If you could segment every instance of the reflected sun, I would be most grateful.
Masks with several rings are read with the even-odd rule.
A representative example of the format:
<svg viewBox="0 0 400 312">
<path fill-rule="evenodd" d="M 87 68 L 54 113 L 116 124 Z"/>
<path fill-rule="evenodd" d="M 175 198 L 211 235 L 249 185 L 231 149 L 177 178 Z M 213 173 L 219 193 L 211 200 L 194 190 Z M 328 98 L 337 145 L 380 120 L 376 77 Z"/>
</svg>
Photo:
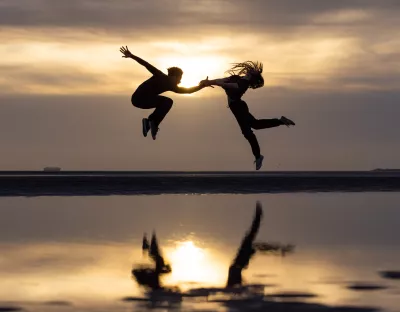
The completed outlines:
<svg viewBox="0 0 400 312">
<path fill-rule="evenodd" d="M 213 262 L 204 249 L 197 247 L 193 241 L 186 241 L 184 242 L 180 242 L 176 248 L 169 253 L 168 258 L 171 262 L 172 266 L 172 271 L 171 280 L 178 283 L 183 282 L 209 283 L 215 282 L 215 267 L 211 266 Z"/>
</svg>

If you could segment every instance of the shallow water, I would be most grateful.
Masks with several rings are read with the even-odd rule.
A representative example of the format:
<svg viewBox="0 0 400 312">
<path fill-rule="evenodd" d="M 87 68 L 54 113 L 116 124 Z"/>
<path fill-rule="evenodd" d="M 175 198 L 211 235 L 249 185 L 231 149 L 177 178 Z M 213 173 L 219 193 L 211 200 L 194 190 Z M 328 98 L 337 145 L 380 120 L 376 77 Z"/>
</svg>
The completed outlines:
<svg viewBox="0 0 400 312">
<path fill-rule="evenodd" d="M 245 284 L 264 284 L 264 295 L 277 295 L 283 292 L 313 293 L 315 298 L 295 298 L 296 300 L 329 305 L 373 306 L 389 311 L 400 311 L 400 280 L 381 278 L 380 270 L 400 270 L 400 258 L 398 229 L 400 225 L 400 193 L 288 193 L 283 194 L 231 195 L 189 195 L 74 197 L 0 198 L 0 302 L 2 307 L 11 306 L 33 311 L 123 311 L 149 308 L 148 303 L 139 301 L 123 302 L 124 297 L 146 298 L 144 292 L 131 277 L 132 265 L 150 262 L 142 255 L 141 244 L 143 232 L 150 234 L 155 228 L 163 253 L 172 264 L 172 273 L 163 278 L 164 285 L 177 285 L 183 292 L 202 287 L 224 287 L 229 266 L 243 237 L 251 222 L 257 199 L 263 204 L 264 217 L 256 240 L 295 244 L 295 253 L 282 256 L 257 254 L 243 273 Z M 205 302 L 204 298 L 184 298 L 178 309 L 186 310 L 251 310 L 254 305 L 244 306 L 231 300 L 220 302 Z M 276 296 L 267 300 L 288 301 L 284 296 Z"/>
</svg>

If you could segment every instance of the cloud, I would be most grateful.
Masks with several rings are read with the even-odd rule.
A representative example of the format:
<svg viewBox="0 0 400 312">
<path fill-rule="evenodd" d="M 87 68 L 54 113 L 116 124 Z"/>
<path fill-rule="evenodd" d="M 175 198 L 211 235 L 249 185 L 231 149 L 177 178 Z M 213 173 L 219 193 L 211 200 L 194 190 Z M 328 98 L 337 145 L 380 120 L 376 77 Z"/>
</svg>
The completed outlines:
<svg viewBox="0 0 400 312">
<path fill-rule="evenodd" d="M 111 30 L 131 30 L 139 35 L 143 31 L 165 30 L 180 29 L 184 32 L 186 28 L 192 30 L 193 28 L 225 26 L 234 29 L 251 27 L 256 31 L 284 29 L 291 27 L 342 23 L 348 23 L 369 21 L 373 16 L 381 14 L 394 17 L 400 8 L 399 2 L 387 0 L 378 3 L 373 0 L 327 1 L 305 0 L 298 2 L 287 0 L 276 1 L 254 0 L 250 2 L 238 0 L 229 1 L 225 0 L 203 0 L 199 1 L 181 0 L 120 0 L 116 1 L 100 0 L 71 0 L 66 2 L 61 0 L 3 0 L 1 5 L 0 22 L 3 26 L 40 27 L 50 27 L 97 28 Z"/>
<path fill-rule="evenodd" d="M 113 93 L 120 92 L 132 86 L 127 80 L 128 74 L 134 86 L 146 77 L 139 67 L 120 62 L 118 47 L 123 44 L 129 45 L 134 52 L 158 66 L 171 66 L 167 61 L 186 64 L 213 59 L 221 65 L 215 75 L 222 75 L 231 62 L 252 59 L 264 61 L 268 86 L 289 86 L 293 88 L 328 89 L 340 88 L 361 89 L 398 89 L 398 82 L 400 55 L 400 41 L 396 39 L 400 24 L 399 18 L 400 6 L 398 1 L 385 0 L 378 3 L 372 0 L 326 1 L 306 0 L 297 2 L 286 0 L 277 1 L 205 0 L 200 1 L 178 0 L 130 1 L 86 0 L 3 0 L 0 5 L 0 24 L 3 30 L 0 36 L 0 64 L 4 73 L 0 89 L 10 92 L 64 93 L 88 93 L 92 92 Z M 197 70 L 193 68 L 184 69 L 186 73 Z M 11 66 L 17 66 L 13 74 Z"/>
<path fill-rule="evenodd" d="M 94 94 L 105 93 L 120 93 L 132 89 L 132 81 L 138 81 L 143 78 L 143 75 L 133 74 L 127 71 L 119 70 L 109 71 L 105 73 L 100 71 L 93 71 L 75 66 L 64 66 L 60 64 L 42 64 L 33 65 L 0 65 L 0 72 L 2 72 L 0 79 L 0 91 L 4 94 L 83 94 L 90 93 Z"/>
<path fill-rule="evenodd" d="M 88 83 L 98 82 L 101 79 L 98 79 L 92 75 L 83 75 L 77 70 L 73 70 L 69 68 L 51 67 L 44 68 L 39 66 L 31 65 L 26 66 L 18 65 L 12 65 L 8 66 L 4 65 L 0 67 L 0 71 L 6 75 L 5 80 L 12 80 L 19 81 L 21 85 L 25 84 L 26 82 L 30 82 L 34 81 L 38 84 L 45 84 L 66 85 Z"/>
<path fill-rule="evenodd" d="M 229 68 L 232 62 L 247 60 L 260 60 L 264 62 L 266 87 L 281 86 L 297 89 L 320 90 L 354 89 L 385 90 L 398 90 L 399 86 L 398 82 L 400 74 L 400 42 L 395 40 L 378 42 L 361 41 L 355 38 L 323 37 L 318 36 L 288 40 L 276 41 L 272 38 L 265 37 L 263 42 L 256 36 L 238 36 L 239 41 L 247 45 L 238 44 L 234 39 L 213 37 L 200 43 L 180 41 L 157 41 L 132 45 L 134 52 L 163 70 L 170 66 L 180 66 L 185 70 L 184 79 L 188 79 L 190 85 L 195 84 L 207 75 L 214 78 L 224 75 L 224 71 Z M 122 59 L 118 50 L 118 45 L 99 43 L 62 43 L 23 42 L 13 45 L 0 46 L 0 53 L 4 56 L 0 61 L 0 68 L 3 74 L 0 80 L 0 90 L 7 93 L 66 94 L 103 94 L 131 92 L 141 82 L 149 77 L 149 73 L 134 61 Z M 248 49 L 248 46 L 257 47 L 257 49 Z"/>
</svg>

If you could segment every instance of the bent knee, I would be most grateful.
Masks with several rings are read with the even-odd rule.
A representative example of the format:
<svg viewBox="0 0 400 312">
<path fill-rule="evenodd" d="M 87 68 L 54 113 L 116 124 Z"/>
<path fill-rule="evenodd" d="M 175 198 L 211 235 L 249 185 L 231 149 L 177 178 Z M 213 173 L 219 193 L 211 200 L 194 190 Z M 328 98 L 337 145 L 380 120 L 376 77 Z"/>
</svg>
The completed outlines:
<svg viewBox="0 0 400 312">
<path fill-rule="evenodd" d="M 248 128 L 246 129 L 242 129 L 242 133 L 245 138 L 247 139 L 253 136 L 254 136 L 254 134 L 252 130 L 250 129 L 252 128 Z"/>
<path fill-rule="evenodd" d="M 140 107 L 141 106 L 140 103 L 144 101 L 140 98 L 141 97 L 135 96 L 135 95 L 134 93 L 131 97 L 131 104 L 136 107 Z"/>
<path fill-rule="evenodd" d="M 165 101 L 165 105 L 171 107 L 172 107 L 173 103 L 173 100 L 170 98 L 166 98 Z"/>
</svg>

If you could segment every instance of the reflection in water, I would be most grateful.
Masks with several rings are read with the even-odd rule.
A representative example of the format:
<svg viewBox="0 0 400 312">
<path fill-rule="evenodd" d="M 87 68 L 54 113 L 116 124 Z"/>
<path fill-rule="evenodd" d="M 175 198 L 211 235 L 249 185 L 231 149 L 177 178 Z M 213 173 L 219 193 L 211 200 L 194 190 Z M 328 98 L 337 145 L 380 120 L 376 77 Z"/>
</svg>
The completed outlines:
<svg viewBox="0 0 400 312">
<path fill-rule="evenodd" d="M 256 236 L 260 226 L 262 214 L 262 209 L 261 205 L 257 202 L 256 212 L 249 232 L 245 236 L 240 246 L 237 254 L 232 264 L 230 265 L 227 283 L 226 287 L 231 287 L 239 285 L 242 285 L 242 270 L 248 267 L 251 257 L 257 252 L 253 245 Z"/>
<path fill-rule="evenodd" d="M 250 310 L 249 306 L 258 306 L 255 311 L 283 309 L 293 311 L 286 306 L 278 305 L 279 301 L 307 300 L 307 304 L 295 311 L 309 309 L 311 302 L 321 304 L 316 311 L 327 311 L 325 304 L 336 306 L 343 305 L 382 306 L 391 311 L 400 306 L 399 296 L 398 267 L 400 260 L 396 231 L 399 218 L 395 217 L 399 196 L 382 194 L 288 194 L 271 196 L 259 194 L 257 198 L 263 198 L 265 216 L 260 218 L 260 225 L 253 243 L 247 267 L 243 266 L 243 281 L 229 290 L 226 286 L 229 269 L 240 253 L 240 247 L 245 240 L 244 234 L 250 207 L 255 200 L 254 196 L 198 196 L 120 197 L 7 199 L 2 201 L 0 224 L 0 307 L 20 307 L 28 311 L 58 311 L 62 309 L 85 311 L 83 304 L 95 304 L 100 310 L 119 311 L 126 310 L 126 304 L 119 301 L 123 296 L 137 296 L 135 300 L 149 302 L 149 298 L 163 295 L 156 291 L 143 296 L 143 292 L 131 278 L 132 262 L 156 270 L 157 252 L 150 252 L 151 238 L 141 241 L 143 228 L 155 227 L 158 235 L 153 237 L 159 254 L 171 268 L 171 273 L 161 274 L 160 286 L 175 289 L 176 297 L 170 301 L 181 302 L 182 310 L 212 310 L 224 305 L 228 309 Z M 263 242 L 271 238 L 275 240 L 295 241 L 301 248 L 289 257 L 261 257 L 263 253 L 281 255 L 292 252 L 294 246 Z M 346 287 L 360 282 L 370 285 L 384 285 L 389 288 L 373 291 L 357 287 L 357 292 Z M 159 213 L 160 202 L 167 205 L 168 214 Z M 205 306 L 200 306 L 201 296 L 211 299 Z M 363 213 L 365 204 L 369 204 L 367 213 Z M 378 206 L 383 202 L 387 203 L 385 209 Z M 35 302 L 36 306 L 29 306 L 27 302 Z M 104 304 L 114 307 L 106 310 Z M 57 304 L 65 302 L 70 304 L 61 306 Z M 252 232 L 250 227 L 245 236 Z M 257 209 L 253 221 L 257 219 Z"/>
<path fill-rule="evenodd" d="M 279 251 L 282 256 L 294 250 L 294 245 L 282 245 L 278 243 L 270 244 L 272 243 L 254 243 L 255 239 L 260 227 L 261 219 L 263 215 L 262 207 L 260 203 L 261 202 L 257 202 L 255 213 L 251 227 L 249 231 L 245 235 L 239 248 L 236 256 L 229 268 L 228 280 L 226 286 L 229 287 L 239 286 L 242 285 L 242 270 L 247 268 L 249 264 L 251 257 L 257 252 L 255 251 L 274 252 Z"/>
<path fill-rule="evenodd" d="M 387 286 L 375 284 L 361 283 L 353 283 L 355 284 L 348 285 L 347 288 L 352 290 L 359 291 L 370 291 L 383 290 L 388 288 Z"/>
<path fill-rule="evenodd" d="M 183 282 L 195 281 L 199 282 L 202 274 L 206 278 L 208 277 L 204 275 L 205 271 L 202 265 L 202 261 L 204 258 L 204 252 L 191 241 L 179 242 L 177 248 L 172 251 L 169 257 L 173 264 L 173 271 L 170 264 L 165 262 L 164 258 L 162 255 L 157 239 L 156 235 L 153 231 L 151 242 L 149 245 L 145 234 L 144 236 L 142 245 L 143 255 L 146 256 L 146 250 L 153 263 L 152 265 L 137 265 L 132 271 L 133 276 L 139 285 L 152 290 L 165 289 L 161 284 L 160 277 L 173 272 L 175 281 Z"/>
<path fill-rule="evenodd" d="M 291 292 L 287 291 L 265 294 L 264 288 L 268 285 L 259 284 L 243 286 L 242 271 L 248 268 L 250 261 L 257 251 L 279 254 L 283 256 L 294 251 L 294 245 L 276 243 L 254 242 L 259 231 L 263 212 L 261 204 L 257 202 L 254 216 L 250 229 L 246 232 L 235 257 L 229 267 L 227 280 L 225 288 L 212 287 L 206 288 L 193 288 L 186 292 L 181 292 L 180 287 L 166 288 L 160 285 L 160 275 L 171 273 L 171 267 L 164 261 L 154 232 L 151 244 L 148 244 L 146 236 L 143 237 L 142 250 L 147 250 L 154 263 L 154 268 L 139 267 L 132 270 L 134 276 L 139 285 L 152 289 L 147 293 L 151 308 L 158 307 L 160 303 L 167 302 L 170 306 L 177 302 L 181 303 L 183 297 L 206 297 L 208 302 L 218 302 L 228 307 L 239 308 L 243 310 L 260 311 L 266 309 L 275 310 L 295 311 L 312 309 L 316 311 L 376 311 L 376 308 L 350 307 L 331 307 L 319 304 L 302 302 L 300 301 L 317 298 L 318 294 L 307 292 Z M 191 272 L 198 272 L 201 267 L 196 260 L 204 258 L 200 248 L 196 247 L 192 241 L 184 241 L 173 254 L 175 256 L 174 263 L 180 263 L 180 268 L 188 263 L 193 264 Z M 385 286 L 353 284 L 347 289 L 360 290 L 383 290 Z M 134 301 L 138 299 L 131 297 L 127 297 L 123 300 Z M 292 300 L 289 304 L 280 300 Z"/>
<path fill-rule="evenodd" d="M 400 271 L 383 271 L 381 273 L 380 271 L 380 275 L 384 278 L 389 279 L 400 279 Z"/>
<path fill-rule="evenodd" d="M 139 285 L 143 286 L 148 287 L 152 290 L 157 290 L 162 288 L 160 280 L 160 276 L 171 272 L 171 266 L 166 263 L 162 255 L 157 241 L 156 234 L 153 232 L 150 245 L 148 243 L 146 235 L 144 235 L 143 240 L 142 248 L 143 252 L 148 251 L 148 254 L 154 263 L 154 268 L 150 267 L 145 267 L 141 266 L 132 270 L 132 273 Z"/>
<path fill-rule="evenodd" d="M 239 247 L 236 255 L 229 267 L 227 280 L 225 289 L 217 288 L 207 288 L 193 289 L 185 295 L 193 296 L 208 296 L 223 293 L 236 295 L 240 293 L 247 294 L 254 292 L 258 295 L 264 294 L 264 285 L 250 285 L 247 287 L 242 287 L 242 270 L 248 268 L 251 259 L 257 251 L 272 252 L 279 252 L 282 256 L 294 250 L 294 246 L 290 245 L 282 245 L 278 243 L 254 243 L 259 230 L 263 213 L 261 203 L 257 201 L 255 212 L 251 226 L 249 230 L 245 235 Z M 159 301 L 159 290 L 164 290 L 163 295 L 167 294 L 174 294 L 173 299 L 178 294 L 184 295 L 180 290 L 178 286 L 165 288 L 161 283 L 160 279 L 162 275 L 171 273 L 171 266 L 166 263 L 159 247 L 155 232 L 153 232 L 150 245 L 145 234 L 142 243 L 143 256 L 147 251 L 153 263 L 152 266 L 140 265 L 132 270 L 132 274 L 138 284 L 152 291 L 147 293 L 152 301 Z M 201 264 L 198 260 L 203 259 L 203 254 L 200 248 L 196 247 L 192 241 L 184 241 L 176 250 L 173 254 L 174 267 L 184 275 L 194 275 L 190 273 L 202 272 Z M 190 271 L 185 269 L 189 263 Z M 155 297 L 156 290 L 158 295 Z"/>
<path fill-rule="evenodd" d="M 169 257 L 173 266 L 173 270 L 170 278 L 180 284 L 183 283 L 191 283 L 195 282 L 199 283 L 204 282 L 213 282 L 212 276 L 213 272 L 209 270 L 213 265 L 207 265 L 208 256 L 206 250 L 199 247 L 192 240 L 187 240 L 182 242 L 178 242 L 176 248 L 170 252 Z"/>
</svg>

